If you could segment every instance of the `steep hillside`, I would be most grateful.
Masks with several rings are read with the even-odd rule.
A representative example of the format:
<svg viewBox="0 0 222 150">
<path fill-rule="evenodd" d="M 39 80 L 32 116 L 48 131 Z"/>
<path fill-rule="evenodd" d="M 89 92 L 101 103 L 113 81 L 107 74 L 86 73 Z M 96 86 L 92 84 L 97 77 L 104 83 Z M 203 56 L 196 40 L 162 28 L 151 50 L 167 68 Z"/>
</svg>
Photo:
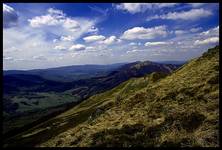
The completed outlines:
<svg viewBox="0 0 222 150">
<path fill-rule="evenodd" d="M 15 131 L 19 131 L 19 128 L 23 127 L 43 117 L 46 117 L 52 113 L 56 112 L 56 107 L 59 111 L 66 109 L 66 105 L 72 105 L 78 103 L 83 100 L 91 96 L 111 89 L 125 81 L 133 77 L 140 77 L 153 72 L 160 72 L 169 73 L 179 67 L 179 65 L 153 63 L 153 62 L 145 61 L 147 62 L 138 62 L 126 64 L 107 75 L 106 76 L 90 78 L 91 79 L 83 79 L 71 82 L 62 82 L 47 80 L 38 75 L 24 74 L 8 74 L 4 76 L 4 85 L 3 106 L 4 118 L 3 129 L 3 133 L 8 135 L 8 132 L 12 133 Z M 109 66 L 112 67 L 117 67 L 117 63 Z M 89 71 L 93 69 L 93 67 L 88 65 Z M 82 68 L 83 72 L 84 71 L 83 67 L 79 67 L 80 73 Z M 77 71 L 78 66 L 73 70 Z M 70 71 L 71 67 L 67 69 Z M 104 67 L 100 67 L 101 71 L 102 69 Z M 97 69 L 100 68 L 96 66 Z M 65 108 L 61 107 L 65 106 Z"/>
<path fill-rule="evenodd" d="M 84 146 L 102 146 L 111 147 L 115 146 L 122 147 L 129 147 L 140 146 L 144 147 L 173 146 L 185 147 L 194 146 L 212 146 L 214 147 L 219 145 L 219 81 L 219 46 L 208 50 L 202 57 L 192 60 L 168 76 L 163 73 L 153 73 L 144 77 L 131 79 L 121 84 L 115 88 L 104 93 L 93 96 L 83 102 L 77 106 L 64 113 L 18 135 L 4 141 L 5 146 Z"/>
<path fill-rule="evenodd" d="M 99 111 L 103 110 L 102 112 L 112 107 L 116 99 L 120 93 L 126 97 L 127 97 L 134 93 L 138 90 L 145 88 L 149 84 L 161 77 L 168 75 L 164 73 L 154 73 L 141 78 L 133 78 L 123 83 L 109 91 L 93 96 L 86 100 L 81 103 L 72 109 L 63 113 L 60 115 L 40 124 L 35 127 L 28 130 L 16 136 L 6 140 L 5 143 L 11 143 L 7 146 L 33 146 L 44 142 L 53 137 L 55 137 L 59 134 L 64 132 L 69 129 L 84 122 L 93 117 L 97 115 Z"/>
</svg>

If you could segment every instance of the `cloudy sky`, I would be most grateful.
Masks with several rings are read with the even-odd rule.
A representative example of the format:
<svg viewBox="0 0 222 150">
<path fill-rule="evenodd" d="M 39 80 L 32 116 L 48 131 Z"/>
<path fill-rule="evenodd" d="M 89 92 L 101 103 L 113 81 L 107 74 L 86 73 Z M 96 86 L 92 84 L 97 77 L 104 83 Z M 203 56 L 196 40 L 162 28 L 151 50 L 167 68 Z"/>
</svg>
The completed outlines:
<svg viewBox="0 0 222 150">
<path fill-rule="evenodd" d="M 88 64 L 107 64 L 123 62 L 128 62 L 148 60 L 155 61 L 178 60 L 188 60 L 199 56 L 209 48 L 219 44 L 219 4 L 213 3 L 203 4 L 205 3 L 117 3 L 83 3 L 71 3 L 67 4 L 63 3 L 41 3 L 36 4 L 34 3 L 27 4 L 21 3 L 5 3 L 3 6 L 3 70 L 20 69 L 27 69 L 46 68 L 71 65 Z"/>
</svg>

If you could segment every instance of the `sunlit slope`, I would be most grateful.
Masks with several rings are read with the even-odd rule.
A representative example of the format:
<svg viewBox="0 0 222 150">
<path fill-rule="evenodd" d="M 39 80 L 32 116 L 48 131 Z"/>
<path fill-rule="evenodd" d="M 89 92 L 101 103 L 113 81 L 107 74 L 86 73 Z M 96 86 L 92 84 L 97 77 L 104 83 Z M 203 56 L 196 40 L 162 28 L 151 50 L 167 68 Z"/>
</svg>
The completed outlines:
<svg viewBox="0 0 222 150">
<path fill-rule="evenodd" d="M 69 117 L 73 118 L 73 126 L 64 132 L 36 146 L 106 146 L 110 147 L 114 146 L 123 147 L 141 146 L 145 147 L 150 146 L 177 146 L 181 147 L 192 146 L 219 146 L 218 138 L 219 122 L 219 47 L 216 47 L 203 54 L 200 58 L 194 59 L 170 75 L 159 79 L 158 74 L 153 74 L 146 78 L 133 79 L 124 83 L 110 91 L 92 97 L 71 110 L 64 113 L 56 118 L 61 120 L 60 123 L 66 123 Z M 83 123 L 75 123 L 80 121 L 81 119 Z"/>
<path fill-rule="evenodd" d="M 5 146 L 32 146 L 40 144 L 56 136 L 61 133 L 82 123 L 86 121 L 94 119 L 97 115 L 103 112 L 116 105 L 115 103 L 117 99 L 122 98 L 127 98 L 133 94 L 137 91 L 144 88 L 149 84 L 153 83 L 154 80 L 158 80 L 159 78 L 168 75 L 164 73 L 153 73 L 141 78 L 133 78 L 121 84 L 115 88 L 106 92 L 91 97 L 68 111 L 65 112 L 60 115 L 40 124 L 35 127 L 7 140 Z"/>
</svg>

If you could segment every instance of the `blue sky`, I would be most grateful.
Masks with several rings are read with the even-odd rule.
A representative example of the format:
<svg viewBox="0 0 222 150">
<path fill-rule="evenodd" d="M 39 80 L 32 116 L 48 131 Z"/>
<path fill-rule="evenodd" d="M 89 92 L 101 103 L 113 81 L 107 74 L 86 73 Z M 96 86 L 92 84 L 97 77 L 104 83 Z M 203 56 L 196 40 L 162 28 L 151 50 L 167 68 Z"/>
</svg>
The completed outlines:
<svg viewBox="0 0 222 150">
<path fill-rule="evenodd" d="M 119 3 L 26 3 L 5 3 L 3 6 L 3 70 L 20 69 L 24 70 L 29 69 L 46 68 L 71 65 L 88 64 L 109 64 L 123 62 L 128 62 L 149 60 L 154 61 L 179 60 L 188 60 L 200 56 L 203 52 L 219 43 L 219 4 L 215 3 Z"/>
</svg>

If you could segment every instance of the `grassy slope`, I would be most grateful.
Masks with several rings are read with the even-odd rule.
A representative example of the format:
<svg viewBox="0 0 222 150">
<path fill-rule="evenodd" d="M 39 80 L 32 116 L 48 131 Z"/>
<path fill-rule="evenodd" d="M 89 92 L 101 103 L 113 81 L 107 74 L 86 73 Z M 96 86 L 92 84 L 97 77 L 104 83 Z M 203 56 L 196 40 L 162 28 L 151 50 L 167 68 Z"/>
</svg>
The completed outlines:
<svg viewBox="0 0 222 150">
<path fill-rule="evenodd" d="M 131 80 L 112 90 L 113 94 L 109 92 L 92 97 L 87 101 L 81 105 L 63 114 L 64 116 L 68 114 L 75 114 L 77 110 L 81 108 L 82 112 L 85 108 L 89 108 L 93 104 L 112 102 L 113 104 L 109 110 L 97 112 L 94 116 L 83 123 L 76 126 L 41 144 L 40 146 L 118 146 L 122 147 L 141 146 L 213 146 L 219 146 L 218 136 L 219 120 L 219 46 L 204 54 L 201 58 L 195 59 L 191 61 L 172 74 L 152 84 L 148 84 L 143 78 Z M 145 88 L 138 87 L 145 84 Z M 121 89 L 117 93 L 116 89 Z M 148 77 L 153 80 L 153 77 Z M 132 85 L 140 83 L 134 86 Z"/>
<path fill-rule="evenodd" d="M 218 77 L 219 71 L 219 48 L 216 50 L 211 51 L 204 57 L 193 60 L 171 75 L 164 78 L 163 74 L 154 73 L 145 77 L 132 79 L 125 82 L 111 90 L 91 97 L 77 106 L 65 112 L 60 115 L 49 120 L 4 142 L 11 144 L 7 146 L 17 145 L 24 146 L 122 146 L 128 147 L 133 146 L 218 146 L 218 122 L 219 111 L 218 107 L 219 99 Z"/>
<path fill-rule="evenodd" d="M 144 81 L 144 77 L 142 78 L 134 78 L 129 80 L 125 82 L 113 89 L 109 91 L 91 97 L 87 100 L 84 101 L 72 109 L 63 113 L 62 114 L 47 121 L 31 129 L 27 130 L 27 131 L 9 139 L 5 141 L 6 145 L 9 144 L 8 146 L 13 146 L 17 145 L 24 146 L 24 145 L 29 146 L 33 146 L 40 143 L 44 142 L 49 139 L 67 130 L 72 127 L 82 123 L 83 122 L 88 120 L 93 113 L 94 112 L 99 108 L 108 109 L 114 105 L 115 100 L 119 94 L 120 93 L 126 97 L 130 96 L 129 91 L 132 95 L 136 90 L 140 89 L 145 88 L 148 83 L 149 82 L 150 82 L 148 77 Z"/>
</svg>

